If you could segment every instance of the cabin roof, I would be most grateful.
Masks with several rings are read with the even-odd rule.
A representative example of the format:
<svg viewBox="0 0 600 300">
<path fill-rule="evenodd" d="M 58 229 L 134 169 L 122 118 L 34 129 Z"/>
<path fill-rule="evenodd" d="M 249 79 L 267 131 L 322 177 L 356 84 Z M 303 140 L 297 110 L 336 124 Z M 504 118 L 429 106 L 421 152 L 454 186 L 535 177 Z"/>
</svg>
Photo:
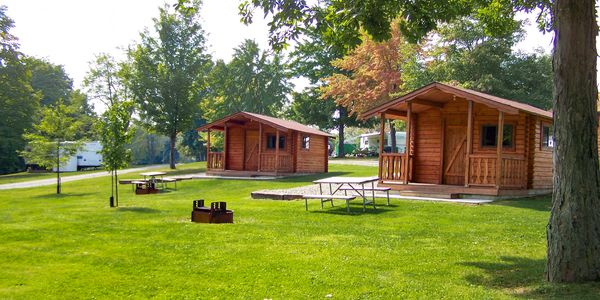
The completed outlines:
<svg viewBox="0 0 600 300">
<path fill-rule="evenodd" d="M 552 119 L 552 112 L 541 109 L 530 105 L 507 99 L 472 90 L 441 83 L 434 82 L 430 84 L 404 95 L 372 108 L 363 113 L 362 117 L 366 119 L 372 117 L 389 109 L 394 109 L 405 110 L 407 101 L 412 101 L 417 107 L 417 113 L 421 105 L 421 110 L 428 109 L 433 105 L 446 103 L 453 100 L 455 96 L 466 99 L 489 106 L 510 114 L 516 114 L 520 111 Z"/>
<path fill-rule="evenodd" d="M 241 122 L 245 122 L 248 120 L 259 122 L 278 129 L 284 131 L 292 130 L 310 134 L 318 135 L 322 136 L 333 137 L 333 135 L 326 133 L 314 128 L 289 120 L 285 120 L 255 113 L 245 112 L 242 111 L 225 117 L 221 119 L 208 124 L 206 124 L 196 129 L 198 131 L 205 131 L 209 129 L 223 130 L 225 123 L 230 121 Z"/>
</svg>

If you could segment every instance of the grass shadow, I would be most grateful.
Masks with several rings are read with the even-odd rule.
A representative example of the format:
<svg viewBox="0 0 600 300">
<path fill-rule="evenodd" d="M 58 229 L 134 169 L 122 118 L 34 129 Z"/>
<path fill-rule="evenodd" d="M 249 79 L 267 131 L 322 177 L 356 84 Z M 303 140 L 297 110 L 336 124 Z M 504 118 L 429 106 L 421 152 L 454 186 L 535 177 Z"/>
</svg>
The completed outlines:
<svg viewBox="0 0 600 300">
<path fill-rule="evenodd" d="M 148 208 L 146 207 L 118 207 L 117 210 L 117 212 L 127 212 L 146 213 L 156 213 L 160 212 L 160 210 Z"/>
<path fill-rule="evenodd" d="M 95 194 L 94 192 L 78 193 L 68 192 L 64 192 L 60 194 L 56 194 L 55 192 L 53 193 L 44 194 L 33 196 L 31 196 L 31 198 L 36 199 L 42 199 L 46 200 L 55 199 L 62 199 L 70 197 L 81 197 L 93 195 Z"/>
<path fill-rule="evenodd" d="M 527 198 L 504 200 L 495 201 L 489 205 L 507 206 L 529 209 L 540 211 L 550 211 L 552 206 L 552 199 L 551 195 L 546 195 L 542 196 Z"/>
<path fill-rule="evenodd" d="M 461 264 L 463 265 L 477 268 L 485 272 L 465 276 L 465 278 L 470 284 L 477 285 L 490 289 L 495 289 L 500 290 L 514 297 L 529 299 L 559 299 L 570 298 L 577 295 L 577 299 L 598 299 L 600 292 L 600 283 L 570 284 L 550 284 L 544 280 L 544 274 L 546 263 L 546 259 L 533 259 L 521 257 L 507 256 L 502 256 L 499 261 L 489 262 L 478 261 L 476 262 L 465 262 Z"/>
<path fill-rule="evenodd" d="M 325 203 L 325 207 L 322 209 L 319 207 L 311 210 L 310 203 L 308 212 L 312 213 L 321 214 L 326 214 L 345 215 L 349 216 L 372 215 L 378 215 L 387 213 L 393 211 L 389 209 L 385 209 L 386 206 L 377 206 L 377 209 L 375 209 L 371 206 L 367 205 L 366 211 L 363 211 L 362 205 L 351 205 L 349 214 L 345 205 L 345 204 L 341 205 L 337 205 L 333 207 Z"/>
</svg>

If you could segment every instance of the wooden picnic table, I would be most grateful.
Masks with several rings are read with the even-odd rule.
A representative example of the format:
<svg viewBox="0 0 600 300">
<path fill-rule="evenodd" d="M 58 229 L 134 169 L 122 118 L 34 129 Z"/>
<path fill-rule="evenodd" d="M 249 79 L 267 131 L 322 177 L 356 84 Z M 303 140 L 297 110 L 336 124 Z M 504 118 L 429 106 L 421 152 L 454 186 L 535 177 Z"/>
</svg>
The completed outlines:
<svg viewBox="0 0 600 300">
<path fill-rule="evenodd" d="M 154 171 L 155 172 L 150 172 L 140 173 L 144 178 L 145 182 L 146 180 L 155 184 L 157 183 L 157 181 L 156 177 L 160 176 L 160 181 L 163 186 L 163 188 L 165 188 L 165 184 L 163 180 L 163 176 L 167 174 L 166 172 L 162 172 Z M 149 179 L 145 179 L 148 177 L 149 177 Z"/>
<path fill-rule="evenodd" d="M 313 181 L 314 184 L 319 184 L 319 188 L 320 194 L 323 194 L 323 189 L 322 185 L 325 184 L 329 185 L 329 195 L 333 195 L 346 185 L 348 190 L 352 190 L 354 191 L 363 198 L 363 211 L 366 211 L 366 204 L 372 204 L 374 209 L 376 209 L 375 202 L 375 182 L 380 179 L 376 176 L 371 177 L 333 177 L 325 178 Z M 368 190 L 372 191 L 372 200 L 368 201 L 366 197 L 366 191 Z M 364 187 L 370 183 L 371 187 L 369 189 Z M 334 190 L 333 186 L 334 184 L 338 185 Z"/>
</svg>

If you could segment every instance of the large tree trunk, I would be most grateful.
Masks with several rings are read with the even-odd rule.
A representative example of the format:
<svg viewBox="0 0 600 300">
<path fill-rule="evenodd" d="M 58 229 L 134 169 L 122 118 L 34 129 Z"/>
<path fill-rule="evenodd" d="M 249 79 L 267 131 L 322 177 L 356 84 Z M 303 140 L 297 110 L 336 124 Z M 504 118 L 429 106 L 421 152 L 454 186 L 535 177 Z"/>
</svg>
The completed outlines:
<svg viewBox="0 0 600 300">
<path fill-rule="evenodd" d="M 548 246 L 547 252 L 548 258 L 546 277 L 550 282 L 568 282 L 600 280 L 600 180 L 597 141 L 597 114 L 596 99 L 597 95 L 596 74 L 596 43 L 597 27 L 594 0 L 556 0 L 553 7 L 556 37 L 553 62 L 555 91 L 554 100 L 554 136 L 556 141 L 554 151 L 554 184 L 553 205 L 547 230 Z"/>
<path fill-rule="evenodd" d="M 169 157 L 170 165 L 170 169 L 176 169 L 175 164 L 175 151 L 176 137 L 176 133 L 174 133 L 170 135 L 170 150 Z"/>
</svg>

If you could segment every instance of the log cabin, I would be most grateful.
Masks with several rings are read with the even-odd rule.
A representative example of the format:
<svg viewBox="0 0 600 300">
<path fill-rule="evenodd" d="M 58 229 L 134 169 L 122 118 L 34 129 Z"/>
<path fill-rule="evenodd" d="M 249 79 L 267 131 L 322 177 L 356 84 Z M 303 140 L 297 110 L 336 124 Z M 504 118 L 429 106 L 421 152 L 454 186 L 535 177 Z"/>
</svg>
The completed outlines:
<svg viewBox="0 0 600 300">
<path fill-rule="evenodd" d="M 285 120 L 259 114 L 246 112 L 238 112 L 211 123 L 201 126 L 196 131 L 207 131 L 207 173 L 215 175 L 255 176 L 260 175 L 274 175 L 296 173 L 320 173 L 328 171 L 328 141 L 332 135 L 293 121 Z M 210 137 L 213 131 L 223 132 L 223 150 L 218 152 L 211 151 Z"/>
<path fill-rule="evenodd" d="M 553 149 L 552 128 L 552 113 L 529 105 L 471 90 L 435 82 L 363 112 L 363 118 L 380 117 L 380 134 L 385 132 L 386 119 L 398 119 L 406 121 L 406 136 L 407 151 L 403 153 L 379 153 L 379 185 L 408 193 L 420 194 L 435 193 L 455 197 L 466 195 L 523 196 L 550 193 L 553 185 L 552 174 L 553 170 L 552 153 Z"/>
</svg>

